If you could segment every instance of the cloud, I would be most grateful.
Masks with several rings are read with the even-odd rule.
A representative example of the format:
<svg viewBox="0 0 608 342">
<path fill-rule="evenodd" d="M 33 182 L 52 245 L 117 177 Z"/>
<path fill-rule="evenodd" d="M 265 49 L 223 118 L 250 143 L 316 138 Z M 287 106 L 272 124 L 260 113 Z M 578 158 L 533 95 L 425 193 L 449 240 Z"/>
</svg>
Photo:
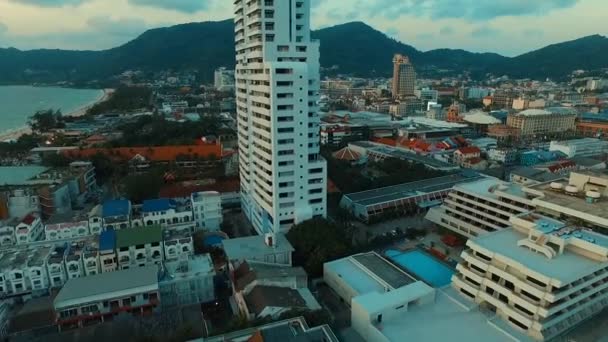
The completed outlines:
<svg viewBox="0 0 608 342">
<path fill-rule="evenodd" d="M 385 30 L 385 34 L 389 37 L 393 38 L 397 38 L 399 35 L 399 31 L 398 29 L 394 27 L 390 27 Z"/>
<path fill-rule="evenodd" d="M 526 29 L 522 31 L 522 35 L 528 38 L 539 38 L 544 36 L 544 31 L 540 29 Z"/>
<path fill-rule="evenodd" d="M 73 6 L 77 6 L 92 0 L 8 0 L 11 2 L 20 4 L 36 6 L 41 7 L 56 7 Z"/>
<path fill-rule="evenodd" d="M 478 27 L 474 29 L 471 33 L 472 36 L 476 38 L 487 38 L 494 37 L 502 35 L 502 31 L 499 30 L 488 26 L 483 25 L 485 26 Z"/>
<path fill-rule="evenodd" d="M 424 32 L 426 33 L 421 33 L 416 35 L 416 39 L 419 40 L 430 40 L 434 38 L 434 34 L 429 32 Z"/>
<path fill-rule="evenodd" d="M 132 37 L 140 34 L 149 27 L 143 19 L 135 18 L 122 18 L 116 19 L 105 16 L 99 16 L 97 17 L 92 17 L 87 20 L 87 26 L 93 31 L 107 34 L 115 36 L 125 36 Z"/>
<path fill-rule="evenodd" d="M 362 13 L 368 13 L 372 16 L 379 16 L 394 20 L 402 15 L 427 16 L 435 19 L 456 18 L 461 18 L 473 21 L 485 21 L 500 17 L 514 16 L 545 15 L 557 9 L 569 8 L 577 4 L 579 0 L 542 0 L 538 1 L 522 0 L 497 0 L 489 1 L 467 0 L 414 0 L 406 1 L 384 0 L 358 0 L 357 5 Z"/>
<path fill-rule="evenodd" d="M 188 13 L 196 12 L 210 8 L 210 4 L 216 2 L 212 0 L 128 0 L 130 4 L 136 5 L 161 8 L 159 9 L 172 10 Z"/>
<path fill-rule="evenodd" d="M 5 24 L 1 22 L 0 23 L 0 35 L 8 31 L 8 26 Z"/>
<path fill-rule="evenodd" d="M 445 26 L 441 28 L 439 32 L 442 35 L 450 35 L 455 33 L 455 31 L 453 27 L 449 26 Z"/>
</svg>

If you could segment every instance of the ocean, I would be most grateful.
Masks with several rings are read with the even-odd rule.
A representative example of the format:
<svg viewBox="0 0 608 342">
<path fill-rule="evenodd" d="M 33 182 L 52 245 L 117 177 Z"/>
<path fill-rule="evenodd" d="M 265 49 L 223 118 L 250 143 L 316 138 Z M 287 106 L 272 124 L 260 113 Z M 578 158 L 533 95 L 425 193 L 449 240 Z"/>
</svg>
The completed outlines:
<svg viewBox="0 0 608 342">
<path fill-rule="evenodd" d="M 104 90 L 86 89 L 76 89 L 53 87 L 9 86 L 0 86 L 0 133 L 14 130 L 27 125 L 28 118 L 33 115 L 36 111 L 47 109 L 60 110 L 64 115 L 69 114 L 91 105 L 99 100 L 104 94 Z"/>
</svg>

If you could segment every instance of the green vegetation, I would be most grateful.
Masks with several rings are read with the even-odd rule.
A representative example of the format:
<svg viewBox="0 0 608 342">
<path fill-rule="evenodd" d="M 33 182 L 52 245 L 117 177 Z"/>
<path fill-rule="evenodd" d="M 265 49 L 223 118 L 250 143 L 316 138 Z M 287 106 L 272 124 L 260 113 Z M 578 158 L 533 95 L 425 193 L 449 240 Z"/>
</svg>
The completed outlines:
<svg viewBox="0 0 608 342">
<path fill-rule="evenodd" d="M 348 255 L 353 249 L 353 231 L 346 225 L 335 224 L 323 219 L 314 219 L 295 226 L 288 232 L 287 237 L 295 250 L 293 256 L 294 264 L 304 267 L 308 274 L 312 277 L 322 276 L 323 270 L 323 263 Z"/>
<path fill-rule="evenodd" d="M 123 134 L 122 138 L 112 141 L 109 147 L 124 147 L 178 145 L 190 145 L 203 136 L 208 135 L 217 134 L 221 124 L 219 117 L 211 118 L 206 118 L 197 122 L 187 122 L 183 123 L 168 121 L 163 116 L 142 116 L 135 121 L 121 125 L 117 128 Z"/>
<path fill-rule="evenodd" d="M 0 157 L 18 157 L 23 154 L 28 153 L 32 149 L 39 146 L 40 140 L 41 140 L 40 136 L 33 134 L 22 135 L 16 142 L 0 142 Z"/>
<path fill-rule="evenodd" d="M 51 108 L 46 110 L 42 110 L 37 112 L 30 118 L 28 123 L 33 131 L 41 132 L 45 132 L 50 130 L 55 129 L 65 128 L 65 123 L 60 110 L 54 111 Z"/>
<path fill-rule="evenodd" d="M 152 93 L 151 89 L 143 87 L 118 87 L 108 100 L 94 105 L 87 111 L 87 115 L 95 115 L 125 111 L 132 111 L 144 108 L 149 108 Z"/>
<path fill-rule="evenodd" d="M 328 163 L 328 176 L 343 193 L 351 193 L 369 190 L 379 188 L 436 177 L 444 175 L 441 171 L 428 170 L 424 165 L 391 158 L 378 162 L 368 162 L 367 165 L 359 165 L 353 166 L 348 162 L 334 159 L 330 150 L 324 149 L 322 153 Z"/>
<path fill-rule="evenodd" d="M 431 76 L 458 74 L 468 70 L 473 77 L 482 78 L 488 73 L 499 75 L 506 74 L 515 77 L 529 77 L 537 79 L 563 77 L 578 69 L 597 70 L 608 66 L 605 52 L 608 48 L 608 38 L 596 35 L 554 45 L 516 57 L 510 58 L 491 53 L 472 53 L 464 50 L 440 49 L 423 52 L 393 39 L 361 22 L 353 22 L 312 32 L 312 37 L 321 41 L 321 64 L 328 73 L 352 74 L 365 77 L 380 76 L 390 76 L 392 68 L 391 62 L 394 53 L 404 53 L 411 58 L 419 74 Z M 0 73 L 3 82 L 22 83 L 64 81 L 82 83 L 87 80 L 106 80 L 127 70 L 139 69 L 148 74 L 164 70 L 186 71 L 195 69 L 198 81 L 212 81 L 214 69 L 223 66 L 232 68 L 234 64 L 234 25 L 232 19 L 218 22 L 192 23 L 150 30 L 128 43 L 113 49 L 101 51 L 78 51 L 44 50 L 20 51 L 16 49 L 0 49 Z"/>
<path fill-rule="evenodd" d="M 143 174 L 131 175 L 125 178 L 123 182 L 125 196 L 135 203 L 141 203 L 145 200 L 159 197 L 158 196 L 163 183 L 162 174 L 159 170 L 155 170 Z"/>
</svg>

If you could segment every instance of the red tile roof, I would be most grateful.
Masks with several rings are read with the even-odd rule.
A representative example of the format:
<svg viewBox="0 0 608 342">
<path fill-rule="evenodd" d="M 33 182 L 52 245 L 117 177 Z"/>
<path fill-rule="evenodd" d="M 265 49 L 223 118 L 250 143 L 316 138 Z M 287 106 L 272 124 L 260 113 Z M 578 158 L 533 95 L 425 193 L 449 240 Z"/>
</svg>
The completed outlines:
<svg viewBox="0 0 608 342">
<path fill-rule="evenodd" d="M 478 147 L 472 146 L 468 147 L 462 147 L 457 150 L 457 152 L 461 152 L 460 153 L 465 155 L 470 154 L 477 154 L 481 153 L 481 151 Z"/>
<path fill-rule="evenodd" d="M 220 181 L 213 184 L 201 185 L 190 185 L 181 183 L 177 184 L 167 185 L 160 190 L 159 197 L 162 198 L 181 198 L 188 197 L 194 192 L 215 191 L 220 193 L 239 192 L 240 190 L 240 181 L 237 179 L 230 179 L 228 180 Z"/>
<path fill-rule="evenodd" d="M 391 146 L 395 146 L 397 145 L 397 141 L 393 139 L 387 138 L 381 138 L 375 137 L 371 139 L 371 141 L 382 144 Z"/>
<path fill-rule="evenodd" d="M 179 155 L 186 155 L 202 157 L 208 157 L 213 155 L 219 158 L 222 156 L 222 146 L 219 144 L 206 144 L 204 145 L 170 146 L 146 147 L 133 147 L 109 148 L 93 148 L 78 150 L 73 150 L 65 151 L 64 155 L 71 158 L 89 158 L 99 153 L 104 154 L 113 159 L 125 161 L 130 160 L 139 155 L 150 161 L 174 161 Z"/>
<path fill-rule="evenodd" d="M 36 218 L 32 213 L 29 214 L 23 218 L 22 223 L 29 225 L 31 225 L 36 219 Z"/>
</svg>

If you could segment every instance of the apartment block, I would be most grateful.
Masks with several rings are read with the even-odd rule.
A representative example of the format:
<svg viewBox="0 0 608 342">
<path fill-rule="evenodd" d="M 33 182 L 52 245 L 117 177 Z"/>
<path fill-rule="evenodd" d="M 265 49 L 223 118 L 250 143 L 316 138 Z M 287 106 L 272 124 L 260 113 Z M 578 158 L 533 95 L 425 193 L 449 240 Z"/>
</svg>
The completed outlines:
<svg viewBox="0 0 608 342">
<path fill-rule="evenodd" d="M 537 109 L 529 109 L 519 113 L 509 115 L 507 119 L 507 125 L 514 128 L 519 129 L 519 136 L 527 136 L 541 134 L 560 133 L 575 130 L 575 121 L 577 117 L 577 113 L 567 110 L 561 110 L 561 109 L 552 111 Z"/>
<path fill-rule="evenodd" d="M 40 246 L 34 250 L 5 251 L 0 253 L 0 296 L 14 296 L 23 295 L 38 291 L 45 291 L 50 287 L 49 277 L 46 266 L 46 263 L 52 248 Z"/>
<path fill-rule="evenodd" d="M 144 200 L 141 210 L 141 218 L 144 226 L 160 225 L 169 229 L 182 230 L 187 230 L 192 232 L 195 224 L 194 222 L 191 201 L 179 201 L 171 199 L 155 199 L 153 200 Z"/>
<path fill-rule="evenodd" d="M 317 185 L 314 180 L 321 178 L 326 185 L 327 162 L 320 156 L 318 103 L 320 85 L 319 42 L 310 39 L 310 0 L 262 1 L 250 1 L 238 0 L 233 3 L 235 7 L 236 74 L 236 100 L 238 119 L 239 154 L 242 206 L 244 212 L 260 234 L 285 231 L 296 224 L 317 216 L 326 217 L 326 187 Z"/>
<path fill-rule="evenodd" d="M 192 209 L 197 230 L 198 229 L 202 229 L 208 231 L 216 231 L 220 230 L 220 226 L 223 221 L 222 208 L 221 203 L 222 205 L 221 193 L 210 191 L 208 192 L 200 192 L 192 193 L 191 197 Z"/>
<path fill-rule="evenodd" d="M 442 227 L 453 231 L 468 238 L 471 238 L 504 229 L 510 226 L 509 218 L 514 215 L 525 213 L 535 206 L 522 190 L 521 186 L 504 182 L 494 178 L 485 178 L 478 181 L 456 185 L 448 195 L 442 206 L 431 208 L 425 218 Z"/>
<path fill-rule="evenodd" d="M 123 270 L 135 267 L 143 267 L 153 265 L 160 265 L 163 259 L 163 250 L 162 243 L 163 239 L 161 226 L 155 226 L 143 227 L 120 230 L 116 232 L 116 250 L 119 269 Z"/>
</svg>

